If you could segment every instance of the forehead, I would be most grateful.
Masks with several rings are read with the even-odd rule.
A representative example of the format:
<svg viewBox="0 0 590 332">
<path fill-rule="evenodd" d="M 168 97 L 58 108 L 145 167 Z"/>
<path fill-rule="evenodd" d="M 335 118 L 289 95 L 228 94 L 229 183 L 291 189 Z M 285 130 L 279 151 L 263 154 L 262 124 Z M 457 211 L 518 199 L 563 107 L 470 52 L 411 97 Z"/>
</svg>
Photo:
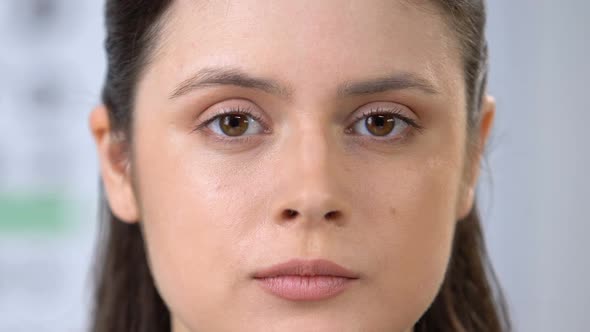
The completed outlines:
<svg viewBox="0 0 590 332">
<path fill-rule="evenodd" d="M 381 76 L 385 73 L 408 72 L 429 80 L 441 91 L 455 89 L 462 76 L 459 51 L 454 37 L 441 16 L 432 10 L 424 10 L 425 4 L 413 5 L 409 1 L 375 0 L 273 0 L 265 1 L 257 0 L 223 1 L 177 0 L 165 17 L 160 41 L 152 63 L 160 75 L 161 84 L 172 85 L 182 81 L 201 68 L 215 66 L 226 66 L 239 68 L 257 75 L 274 77 L 287 82 L 298 90 L 318 91 L 318 87 L 329 88 L 342 81 L 365 77 Z"/>
</svg>

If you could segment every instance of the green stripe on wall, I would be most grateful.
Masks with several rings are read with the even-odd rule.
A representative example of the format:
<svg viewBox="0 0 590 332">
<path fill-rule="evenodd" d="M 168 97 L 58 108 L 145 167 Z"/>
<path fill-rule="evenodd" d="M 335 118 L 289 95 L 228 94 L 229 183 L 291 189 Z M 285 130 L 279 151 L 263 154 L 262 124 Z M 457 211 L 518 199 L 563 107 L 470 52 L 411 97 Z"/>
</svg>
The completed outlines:
<svg viewBox="0 0 590 332">
<path fill-rule="evenodd" d="M 27 194 L 15 194 L 5 193 L 0 195 L 0 232 L 37 233 L 60 233 L 66 230 L 69 226 L 66 199 L 62 196 L 54 194 L 43 194 L 39 193 Z"/>
</svg>

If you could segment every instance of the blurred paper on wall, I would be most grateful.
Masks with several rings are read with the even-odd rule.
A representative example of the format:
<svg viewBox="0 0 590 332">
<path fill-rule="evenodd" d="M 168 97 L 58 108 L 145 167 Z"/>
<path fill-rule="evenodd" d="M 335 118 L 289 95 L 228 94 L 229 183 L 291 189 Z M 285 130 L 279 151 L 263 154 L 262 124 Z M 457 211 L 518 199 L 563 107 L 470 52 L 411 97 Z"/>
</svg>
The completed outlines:
<svg viewBox="0 0 590 332">
<path fill-rule="evenodd" d="M 102 13 L 102 1 L 34 0 L 9 0 L 0 2 L 0 108 L 0 331 L 83 331 L 85 327 L 91 286 L 90 266 L 93 255 L 97 223 L 96 218 L 97 175 L 96 160 L 91 139 L 87 132 L 87 115 L 98 99 L 104 68 Z"/>
</svg>

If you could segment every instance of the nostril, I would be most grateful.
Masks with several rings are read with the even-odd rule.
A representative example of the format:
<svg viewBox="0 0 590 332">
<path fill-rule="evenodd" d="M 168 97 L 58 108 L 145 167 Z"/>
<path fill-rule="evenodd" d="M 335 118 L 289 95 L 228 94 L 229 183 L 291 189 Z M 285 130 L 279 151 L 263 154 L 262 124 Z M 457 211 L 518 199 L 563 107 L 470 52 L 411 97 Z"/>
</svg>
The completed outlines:
<svg viewBox="0 0 590 332">
<path fill-rule="evenodd" d="M 288 209 L 283 212 L 283 216 L 288 219 L 291 219 L 298 215 L 298 212 L 294 210 L 290 209 Z"/>
<path fill-rule="evenodd" d="M 340 217 L 341 213 L 338 211 L 331 211 L 327 213 L 326 212 L 325 218 L 328 220 L 332 219 L 336 219 Z"/>
<path fill-rule="evenodd" d="M 295 210 L 291 209 L 285 209 L 282 213 L 282 219 L 286 220 L 290 220 L 293 219 L 299 215 L 299 212 Z M 324 215 L 324 219 L 327 220 L 337 220 L 341 218 L 342 213 L 339 211 L 334 210 L 328 212 Z"/>
</svg>

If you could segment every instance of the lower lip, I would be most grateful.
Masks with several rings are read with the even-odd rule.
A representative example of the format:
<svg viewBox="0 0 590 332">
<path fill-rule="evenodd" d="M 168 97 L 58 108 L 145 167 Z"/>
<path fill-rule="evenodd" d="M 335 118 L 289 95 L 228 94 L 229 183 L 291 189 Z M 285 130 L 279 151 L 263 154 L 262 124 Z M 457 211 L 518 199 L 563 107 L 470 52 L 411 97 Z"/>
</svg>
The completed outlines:
<svg viewBox="0 0 590 332">
<path fill-rule="evenodd" d="M 337 295 L 345 290 L 355 279 L 333 276 L 299 276 L 292 275 L 288 276 L 281 276 L 265 278 L 257 278 L 258 283 L 266 290 L 275 295 L 288 300 L 297 301 L 314 301 L 326 299 Z"/>
</svg>

